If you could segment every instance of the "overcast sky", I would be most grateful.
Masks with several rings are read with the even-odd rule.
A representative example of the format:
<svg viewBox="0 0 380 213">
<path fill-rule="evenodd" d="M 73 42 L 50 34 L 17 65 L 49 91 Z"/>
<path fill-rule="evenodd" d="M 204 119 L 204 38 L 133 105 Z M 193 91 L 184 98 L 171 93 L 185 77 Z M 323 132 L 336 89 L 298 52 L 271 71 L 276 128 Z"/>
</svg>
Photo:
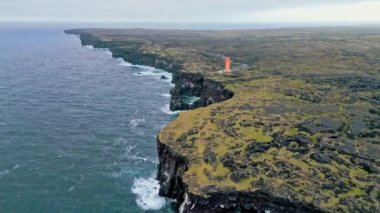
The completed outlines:
<svg viewBox="0 0 380 213">
<path fill-rule="evenodd" d="M 202 22 L 206 23 L 217 22 L 242 22 L 255 23 L 278 22 L 374 22 L 380 22 L 380 0 L 0 0 L 0 21 L 46 21 L 81 22 Z"/>
</svg>

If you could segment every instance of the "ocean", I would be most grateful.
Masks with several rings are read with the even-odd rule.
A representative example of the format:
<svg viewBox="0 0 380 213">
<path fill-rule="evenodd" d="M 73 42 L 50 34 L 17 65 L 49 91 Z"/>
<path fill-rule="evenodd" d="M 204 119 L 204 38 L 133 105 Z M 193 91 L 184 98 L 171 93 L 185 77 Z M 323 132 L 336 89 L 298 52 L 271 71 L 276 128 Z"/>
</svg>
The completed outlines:
<svg viewBox="0 0 380 213">
<path fill-rule="evenodd" d="M 11 28 L 4 26 L 0 28 L 0 212 L 163 212 L 172 212 L 171 201 L 158 196 L 158 184 L 155 178 L 158 160 L 156 150 L 156 134 L 162 127 L 175 118 L 176 114 L 169 111 L 169 90 L 173 86 L 170 82 L 171 74 L 164 71 L 142 66 L 135 66 L 121 60 L 113 58 L 108 50 L 81 46 L 79 38 L 62 33 L 64 29 L 51 27 L 24 27 Z M 167 80 L 159 79 L 162 75 L 168 76 Z"/>
</svg>

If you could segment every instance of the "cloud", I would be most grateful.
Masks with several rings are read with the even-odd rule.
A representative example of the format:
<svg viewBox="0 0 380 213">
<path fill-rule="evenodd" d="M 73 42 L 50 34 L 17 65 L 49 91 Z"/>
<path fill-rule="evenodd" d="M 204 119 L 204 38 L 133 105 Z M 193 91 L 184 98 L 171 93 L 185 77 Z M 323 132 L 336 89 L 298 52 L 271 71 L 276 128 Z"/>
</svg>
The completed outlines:
<svg viewBox="0 0 380 213">
<path fill-rule="evenodd" d="M 380 22 L 380 2 L 371 1 L 373 2 L 362 2 L 340 5 L 322 5 L 311 7 L 313 6 L 302 6 L 290 8 L 284 8 L 274 9 L 262 11 L 251 12 L 246 19 L 253 20 L 260 22 L 278 22 L 282 20 L 285 20 L 289 22 Z"/>
<path fill-rule="evenodd" d="M 348 5 L 354 5 L 363 1 L 347 0 L 238 0 L 114 0 L 112 1 L 106 0 L 6 0 L 0 0 L 0 20 L 37 21 L 74 21 L 113 22 L 117 21 L 122 22 L 253 22 L 260 20 L 284 21 L 281 17 L 287 17 L 291 20 L 297 20 L 297 17 L 293 17 L 290 13 L 299 12 L 304 15 L 303 10 L 305 9 L 312 13 L 314 9 L 319 11 L 324 8 L 344 8 Z M 369 1 L 364 1 L 365 3 L 372 3 Z"/>
</svg>

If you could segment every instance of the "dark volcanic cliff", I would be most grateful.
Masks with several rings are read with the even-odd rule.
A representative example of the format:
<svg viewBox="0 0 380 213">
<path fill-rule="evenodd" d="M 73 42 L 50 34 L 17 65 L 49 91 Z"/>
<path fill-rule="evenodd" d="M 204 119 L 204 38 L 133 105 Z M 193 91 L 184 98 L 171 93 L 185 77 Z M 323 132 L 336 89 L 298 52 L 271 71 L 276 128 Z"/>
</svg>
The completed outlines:
<svg viewBox="0 0 380 213">
<path fill-rule="evenodd" d="M 177 110 L 184 110 L 193 109 L 204 106 L 223 101 L 228 99 L 234 96 L 232 92 L 224 88 L 223 84 L 214 80 L 208 79 L 204 77 L 205 76 L 200 73 L 178 71 L 173 73 L 173 82 L 175 86 L 171 91 L 170 109 L 174 111 Z M 189 104 L 186 100 L 190 98 L 195 98 L 194 102 Z"/>
</svg>

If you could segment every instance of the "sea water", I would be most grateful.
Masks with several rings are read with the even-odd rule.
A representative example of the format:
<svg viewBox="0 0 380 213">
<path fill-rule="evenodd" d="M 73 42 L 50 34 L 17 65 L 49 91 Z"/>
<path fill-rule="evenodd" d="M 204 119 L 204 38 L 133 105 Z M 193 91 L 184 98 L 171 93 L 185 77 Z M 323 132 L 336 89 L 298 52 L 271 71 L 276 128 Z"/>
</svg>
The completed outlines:
<svg viewBox="0 0 380 213">
<path fill-rule="evenodd" d="M 158 184 L 155 177 L 157 167 L 156 132 L 176 116 L 168 109 L 171 74 L 164 71 L 142 66 L 135 66 L 121 60 L 113 58 L 107 50 L 88 47 L 81 47 L 79 39 L 75 36 L 64 34 L 62 29 L 52 27 L 46 28 L 18 28 L 0 27 L 0 212 L 171 212 L 170 201 L 158 196 Z M 170 79 L 160 79 L 163 74 Z"/>
</svg>

